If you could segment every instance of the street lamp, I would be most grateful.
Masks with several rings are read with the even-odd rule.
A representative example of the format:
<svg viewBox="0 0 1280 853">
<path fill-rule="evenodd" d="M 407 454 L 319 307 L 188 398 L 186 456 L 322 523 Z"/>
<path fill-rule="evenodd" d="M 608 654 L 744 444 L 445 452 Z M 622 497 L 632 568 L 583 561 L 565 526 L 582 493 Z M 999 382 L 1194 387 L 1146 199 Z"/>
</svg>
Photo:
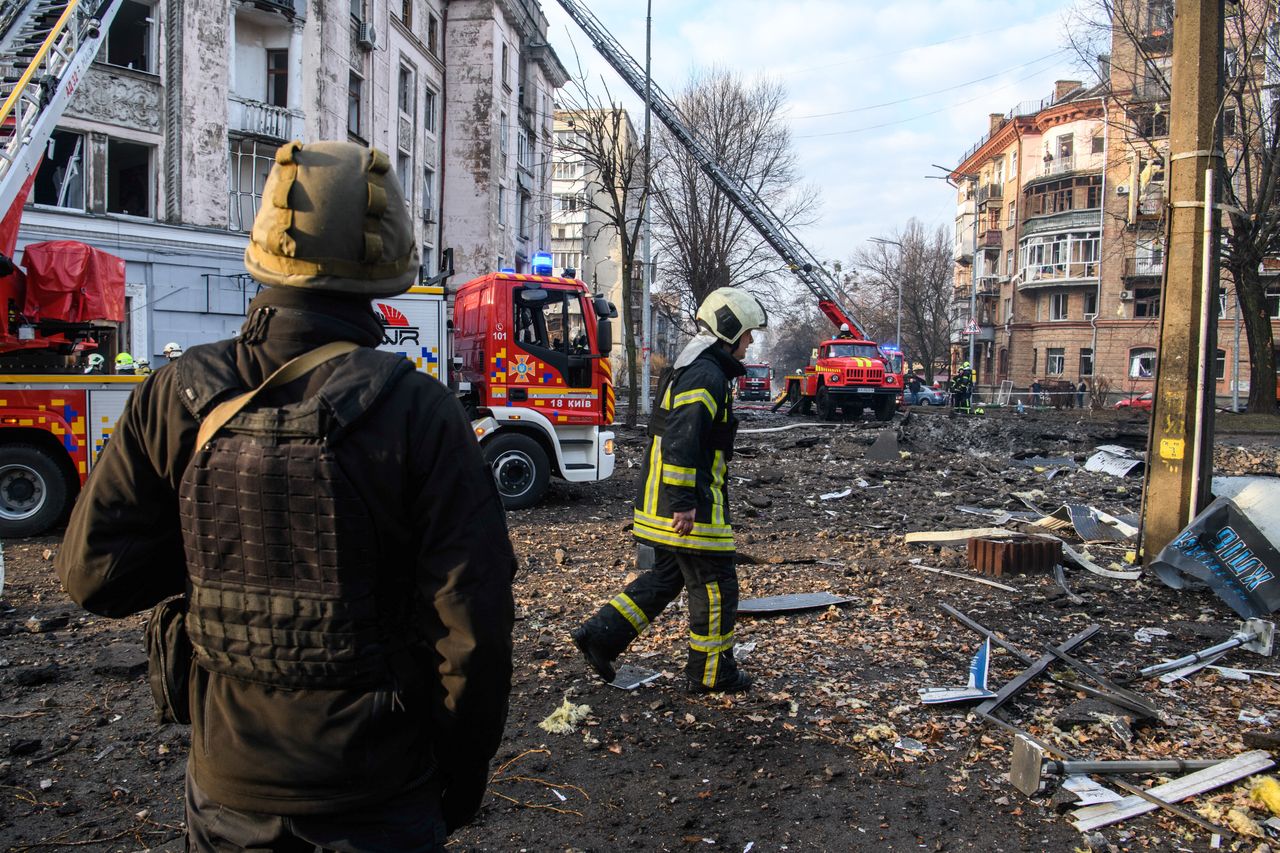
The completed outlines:
<svg viewBox="0 0 1280 853">
<path fill-rule="evenodd" d="M 897 286 L 897 308 L 896 315 L 895 344 L 901 353 L 902 348 L 901 333 L 902 305 L 902 277 L 899 271 Z M 905 255 L 906 247 L 898 241 L 877 237 L 873 237 L 868 240 L 876 244 L 897 246 Z"/>
</svg>

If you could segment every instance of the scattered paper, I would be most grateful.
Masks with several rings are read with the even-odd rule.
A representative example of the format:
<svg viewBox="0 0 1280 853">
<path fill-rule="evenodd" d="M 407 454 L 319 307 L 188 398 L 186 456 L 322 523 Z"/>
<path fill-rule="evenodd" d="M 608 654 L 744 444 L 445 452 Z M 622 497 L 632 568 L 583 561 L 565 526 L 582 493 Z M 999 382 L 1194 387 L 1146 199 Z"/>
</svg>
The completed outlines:
<svg viewBox="0 0 1280 853">
<path fill-rule="evenodd" d="M 841 499 L 850 496 L 853 491 L 852 487 L 841 491 L 828 493 L 820 495 L 820 500 L 830 500 Z"/>
<path fill-rule="evenodd" d="M 1134 639 L 1138 642 L 1145 643 L 1150 643 L 1156 638 L 1169 636 L 1169 632 L 1165 629 L 1156 627 L 1144 627 L 1137 630 L 1134 635 Z"/>
</svg>

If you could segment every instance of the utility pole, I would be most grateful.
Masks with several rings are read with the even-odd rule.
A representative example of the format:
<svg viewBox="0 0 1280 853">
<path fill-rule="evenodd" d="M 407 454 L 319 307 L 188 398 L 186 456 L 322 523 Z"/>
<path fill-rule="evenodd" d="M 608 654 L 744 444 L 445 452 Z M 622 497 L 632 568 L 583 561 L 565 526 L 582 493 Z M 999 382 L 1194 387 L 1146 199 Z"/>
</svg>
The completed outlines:
<svg viewBox="0 0 1280 853">
<path fill-rule="evenodd" d="M 1178 0 L 1173 31 L 1172 84 L 1165 276 L 1161 304 L 1161 331 L 1140 532 L 1140 552 L 1148 565 L 1205 503 L 1212 467 L 1213 402 L 1216 389 L 1212 374 L 1216 341 L 1218 214 L 1212 204 L 1212 171 L 1222 156 L 1220 142 L 1215 138 L 1214 121 L 1220 98 L 1220 65 L 1223 54 L 1223 4 L 1218 0 Z"/>
<path fill-rule="evenodd" d="M 979 245 L 978 232 L 979 222 L 978 199 L 978 175 L 969 175 L 973 191 L 974 215 L 973 227 L 974 229 L 973 246 L 969 323 L 976 324 L 976 305 L 978 286 L 978 259 Z M 973 378 L 975 389 L 980 379 L 980 374 L 975 357 L 975 346 L 978 333 L 969 334 L 968 361 L 973 371 Z"/>
<path fill-rule="evenodd" d="M 646 416 L 650 414 L 650 396 L 652 333 L 651 324 L 651 297 L 652 277 L 650 196 L 651 170 L 651 100 L 652 96 L 651 57 L 652 0 L 647 0 L 645 73 L 646 79 L 643 163 L 644 180 L 642 217 L 644 217 L 642 246 L 643 258 L 642 283 L 642 377 L 640 393 L 640 412 Z"/>
</svg>

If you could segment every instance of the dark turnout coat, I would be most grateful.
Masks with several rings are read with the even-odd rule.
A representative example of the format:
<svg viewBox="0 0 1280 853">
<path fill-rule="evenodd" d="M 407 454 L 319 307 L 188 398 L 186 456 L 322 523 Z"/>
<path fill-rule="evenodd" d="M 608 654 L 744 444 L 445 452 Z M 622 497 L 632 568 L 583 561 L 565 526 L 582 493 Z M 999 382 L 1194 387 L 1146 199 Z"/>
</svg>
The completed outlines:
<svg viewBox="0 0 1280 853">
<path fill-rule="evenodd" d="M 283 686 L 198 666 L 192 676 L 191 774 L 207 796 L 234 809 L 275 814 L 331 813 L 359 808 L 435 778 L 447 790 L 451 780 L 467 779 L 482 786 L 488 761 L 497 749 L 505 722 L 512 667 L 512 581 L 516 565 L 500 501 L 461 406 L 443 384 L 410 370 L 373 399 L 331 451 L 363 506 L 360 523 L 369 525 L 379 577 L 394 577 L 410 602 L 412 642 L 387 684 Z M 118 617 L 143 611 L 168 596 L 192 590 L 179 497 L 202 415 L 225 398 L 256 386 L 287 360 L 331 341 L 346 340 L 371 348 L 381 340 L 382 330 L 366 302 L 307 291 L 268 288 L 255 298 L 240 338 L 189 350 L 182 360 L 160 369 L 135 390 L 73 512 L 55 567 L 71 597 L 96 614 Z M 312 398 L 335 372 L 335 361 L 269 393 L 263 404 L 279 406 Z M 206 374 L 232 378 L 240 387 L 222 390 Z M 315 622 L 298 625 L 299 633 L 316 629 Z M 202 360 L 214 370 L 192 370 Z"/>
</svg>

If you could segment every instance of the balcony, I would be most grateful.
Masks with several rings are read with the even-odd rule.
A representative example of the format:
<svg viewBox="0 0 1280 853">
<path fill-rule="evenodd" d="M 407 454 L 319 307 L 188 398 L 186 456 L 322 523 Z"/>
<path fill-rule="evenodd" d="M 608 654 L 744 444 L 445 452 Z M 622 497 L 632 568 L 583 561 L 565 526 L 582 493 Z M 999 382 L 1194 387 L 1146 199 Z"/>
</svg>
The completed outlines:
<svg viewBox="0 0 1280 853">
<path fill-rule="evenodd" d="M 960 240 L 955 243 L 953 251 L 953 260 L 960 264 L 967 266 L 973 262 L 973 249 L 968 240 Z"/>
<path fill-rule="evenodd" d="M 1168 102 L 1170 98 L 1171 87 L 1169 81 L 1161 77 L 1145 77 L 1134 82 L 1133 100 L 1140 102 Z"/>
<path fill-rule="evenodd" d="M 1137 205 L 1137 213 L 1139 219 L 1159 218 L 1163 215 L 1165 207 L 1165 197 L 1163 184 L 1152 184 L 1148 185 L 1143 191 Z"/>
<path fill-rule="evenodd" d="M 302 117 L 286 108 L 274 106 L 231 93 L 228 97 L 228 128 L 230 132 L 277 140 L 286 142 L 302 134 Z"/>
<path fill-rule="evenodd" d="M 291 18 L 296 14 L 296 9 L 294 0 L 253 0 L 252 5 L 265 10 L 281 12 Z"/>
<path fill-rule="evenodd" d="M 984 249 L 989 249 L 993 248 L 998 249 L 1002 247 L 1003 237 L 1003 231 L 999 228 L 991 228 L 984 231 L 980 238 L 980 247 Z"/>
<path fill-rule="evenodd" d="M 984 297 L 998 296 L 1000 288 L 1000 279 L 996 276 L 981 276 L 978 280 L 978 288 L 977 292 L 979 297 Z"/>
<path fill-rule="evenodd" d="M 1019 290 L 1034 289 L 1040 287 L 1059 286 L 1077 284 L 1096 284 L 1099 276 L 1099 264 L 1095 261 L 1082 261 L 1078 262 L 1030 265 L 1023 268 Z"/>
<path fill-rule="evenodd" d="M 1145 256 L 1147 257 L 1127 257 L 1125 261 L 1123 276 L 1128 279 L 1134 278 L 1157 277 L 1162 277 L 1164 269 L 1163 256 L 1157 257 Z"/>
<path fill-rule="evenodd" d="M 979 205 L 985 204 L 991 201 L 998 201 L 1002 198 L 1003 190 L 1003 183 L 983 184 L 977 189 L 976 200 Z"/>
</svg>

